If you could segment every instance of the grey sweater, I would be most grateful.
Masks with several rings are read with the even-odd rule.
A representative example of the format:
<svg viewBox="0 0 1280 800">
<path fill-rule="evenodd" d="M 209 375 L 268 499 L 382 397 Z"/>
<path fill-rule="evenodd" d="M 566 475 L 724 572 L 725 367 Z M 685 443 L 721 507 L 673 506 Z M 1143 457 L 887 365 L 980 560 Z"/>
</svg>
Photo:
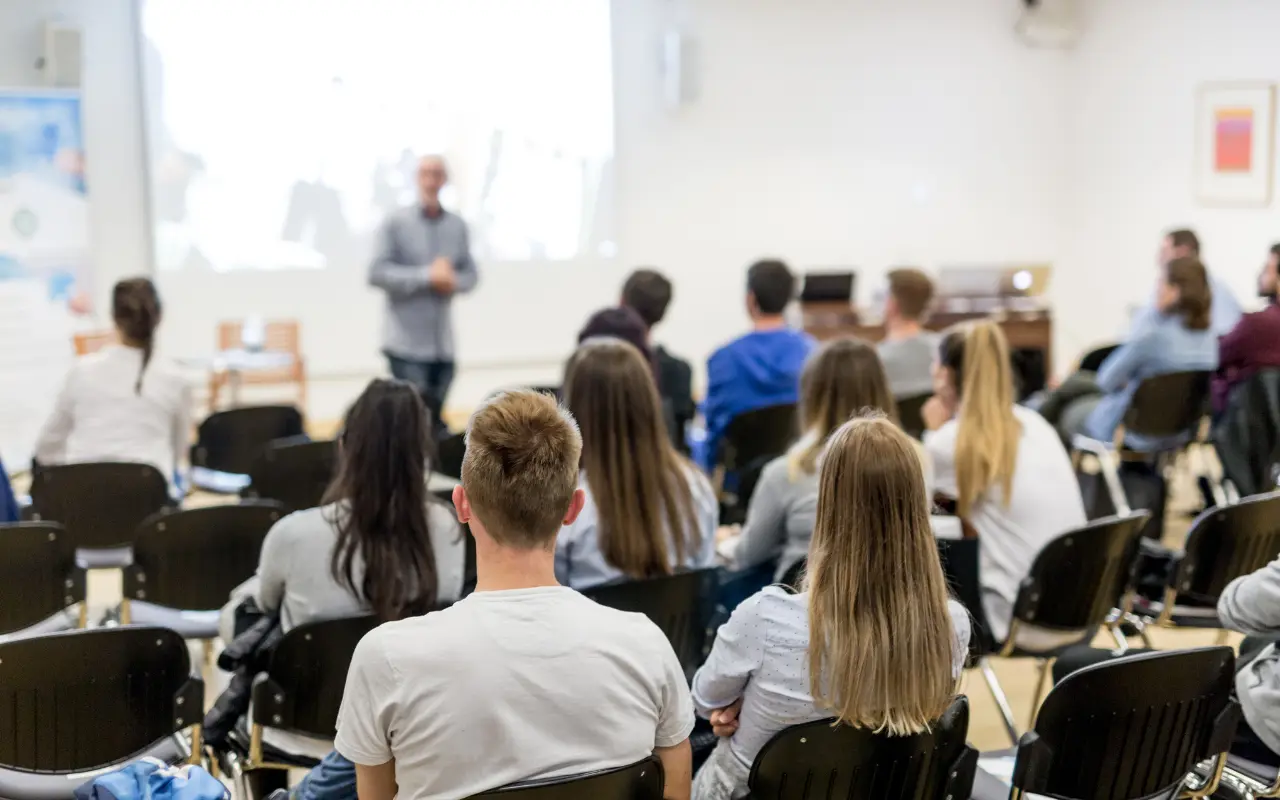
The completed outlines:
<svg viewBox="0 0 1280 800">
<path fill-rule="evenodd" d="M 386 310 L 384 326 L 383 349 L 387 354 L 412 361 L 452 360 L 455 353 L 451 314 L 452 296 L 440 294 L 431 288 L 428 276 L 431 263 L 440 256 L 450 259 L 456 271 L 458 294 L 470 291 L 477 284 L 478 272 L 470 254 L 467 226 L 460 217 L 447 211 L 433 219 L 427 218 L 419 205 L 403 209 L 388 217 L 378 234 L 375 254 L 369 269 L 368 284 L 386 291 Z"/>
<path fill-rule="evenodd" d="M 1249 635 L 1274 635 L 1280 632 L 1280 558 L 1252 574 L 1238 578 L 1230 583 L 1221 595 L 1217 610 L 1222 623 L 1227 627 Z M 1272 751 L 1280 754 L 1280 654 L 1275 643 L 1265 646 L 1256 658 L 1238 671 L 1236 678 L 1236 688 L 1245 718 L 1250 726 Z"/>
</svg>

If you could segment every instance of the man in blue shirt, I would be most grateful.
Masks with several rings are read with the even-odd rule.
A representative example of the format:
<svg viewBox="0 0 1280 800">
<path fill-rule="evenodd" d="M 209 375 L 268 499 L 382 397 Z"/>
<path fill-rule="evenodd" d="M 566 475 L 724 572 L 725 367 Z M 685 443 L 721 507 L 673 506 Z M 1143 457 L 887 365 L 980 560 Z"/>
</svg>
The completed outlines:
<svg viewBox="0 0 1280 800">
<path fill-rule="evenodd" d="M 701 465 L 710 472 L 717 462 L 721 438 L 730 421 L 739 414 L 764 407 L 797 402 L 799 377 L 805 360 L 814 346 L 814 340 L 807 334 L 788 328 L 782 313 L 794 295 L 795 279 L 787 265 L 779 260 L 763 260 L 751 265 L 747 275 L 747 308 L 754 330 L 717 350 L 708 361 L 708 388 L 703 410 L 706 421 L 706 440 Z"/>
<path fill-rule="evenodd" d="M 1210 329 L 1215 336 L 1223 336 L 1234 328 L 1243 315 L 1243 309 L 1232 293 L 1228 285 L 1210 273 L 1208 278 L 1212 296 L 1210 316 Z M 1162 241 L 1158 256 L 1158 264 L 1161 268 L 1179 258 L 1200 259 L 1200 242 L 1196 234 L 1188 229 L 1177 229 L 1168 233 Z M 1132 318 L 1128 341 L 1134 341 L 1148 326 L 1159 323 L 1161 314 L 1156 297 L 1153 296 L 1145 306 L 1137 310 Z"/>
</svg>

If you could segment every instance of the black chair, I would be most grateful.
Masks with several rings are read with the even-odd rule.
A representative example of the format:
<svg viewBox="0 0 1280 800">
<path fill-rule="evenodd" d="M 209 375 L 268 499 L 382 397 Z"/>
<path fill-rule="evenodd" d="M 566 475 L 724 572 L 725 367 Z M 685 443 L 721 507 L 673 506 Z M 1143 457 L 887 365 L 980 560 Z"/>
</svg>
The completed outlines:
<svg viewBox="0 0 1280 800">
<path fill-rule="evenodd" d="M 721 521 L 725 523 L 742 522 L 760 472 L 769 461 L 783 454 L 798 437 L 796 404 L 784 404 L 760 408 L 737 415 L 729 423 L 725 431 L 718 461 L 726 472 L 737 475 L 737 489 L 723 498 L 726 511 Z"/>
<path fill-rule="evenodd" d="M 652 755 L 636 763 L 618 768 L 565 777 L 526 781 L 471 796 L 470 800 L 488 800 L 492 798 L 511 798 L 515 800 L 577 800 L 584 797 L 593 800 L 662 800 L 664 788 L 664 771 L 660 760 Z"/>
<path fill-rule="evenodd" d="M 175 632 L 159 628 L 135 627 L 66 632 L 0 644 L 0 797 L 10 800 L 40 800 L 69 797 L 81 780 L 70 775 L 124 764 L 144 754 L 172 763 L 188 759 L 198 763 L 204 689 L 200 678 L 192 677 L 186 642 Z M 191 744 L 175 734 L 190 728 Z"/>
<path fill-rule="evenodd" d="M 931 392 L 921 394 L 905 396 L 896 398 L 896 403 L 900 425 L 907 434 L 918 440 L 922 439 L 926 427 L 922 415 L 923 406 L 932 396 Z"/>
<path fill-rule="evenodd" d="M 1124 515 L 1131 510 L 1120 478 L 1119 471 L 1123 441 L 1128 434 L 1174 440 L 1179 443 L 1171 449 L 1143 455 L 1155 459 L 1158 465 L 1195 439 L 1206 411 L 1212 373 L 1201 371 L 1185 371 L 1144 378 L 1135 392 L 1112 442 L 1106 442 L 1081 435 L 1074 436 L 1072 446 L 1074 451 L 1090 454 L 1097 458 L 1116 514 Z M 1157 515 L 1157 522 L 1162 509 L 1153 509 Z M 1200 472 L 1207 475 L 1207 471 L 1201 468 Z"/>
<path fill-rule="evenodd" d="M 462 465 L 466 447 L 464 433 L 457 433 L 440 440 L 438 444 L 437 466 L 434 471 L 457 480 L 461 480 Z"/>
<path fill-rule="evenodd" d="M 84 570 L 76 565 L 74 549 L 61 524 L 52 522 L 20 522 L 0 525 L 0 613 L 0 642 L 30 635 L 37 635 L 84 626 L 86 621 L 86 586 Z M 65 613 L 78 605 L 78 623 Z"/>
<path fill-rule="evenodd" d="M 707 637 L 707 625 L 716 590 L 718 569 L 710 568 L 643 580 L 605 584 L 585 590 L 583 594 L 601 605 L 624 611 L 644 614 L 665 633 L 688 677 L 692 675 L 704 660 Z"/>
<path fill-rule="evenodd" d="M 218 614 L 233 589 L 254 575 L 267 531 L 286 514 L 283 505 L 269 500 L 254 500 L 235 505 L 212 506 L 158 514 L 140 524 L 135 537 L 133 563 L 123 571 L 123 597 L 119 611 L 120 623 L 164 626 L 192 639 L 212 639 L 218 636 Z"/>
<path fill-rule="evenodd" d="M 1185 785 L 1178 797 L 1207 797 L 1216 792 L 1241 711 L 1232 697 L 1235 655 L 1229 648 L 1216 647 L 1161 653 L 1143 653 L 1087 667 L 1064 678 L 1046 698 L 1032 731 L 1024 735 L 1018 745 L 1010 798 L 1017 800 L 1030 793 L 1055 797 L 1118 800 L 1169 796 Z M 1198 763 L 1215 759 L 1207 779 L 1188 778 Z"/>
<path fill-rule="evenodd" d="M 1210 438 L 1222 467 L 1228 500 L 1275 490 L 1280 472 L 1280 369 L 1263 369 L 1231 388 L 1224 411 L 1215 419 Z"/>
<path fill-rule="evenodd" d="M 308 509 L 321 505 L 322 499 L 334 477 L 337 460 L 337 443 L 331 440 L 313 441 L 277 440 L 268 443 L 249 469 L 250 484 L 244 493 L 248 496 L 278 501 L 287 509 L 292 511 Z"/>
<path fill-rule="evenodd" d="M 113 568 L 126 566 L 131 560 L 130 544 L 137 526 L 147 517 L 172 505 L 167 480 L 154 466 L 138 463 L 92 462 L 42 467 L 34 472 L 30 489 L 32 501 L 30 516 L 35 521 L 55 521 L 61 523 L 76 552 L 77 562 L 87 568 Z"/>
<path fill-rule="evenodd" d="M 1122 345 L 1116 344 L 1109 344 L 1094 348 L 1086 353 L 1082 358 L 1078 368 L 1080 371 L 1097 372 L 1108 357 Z"/>
<path fill-rule="evenodd" d="M 929 732 L 908 736 L 892 736 L 825 720 L 788 727 L 771 738 L 757 755 L 749 773 L 750 800 L 823 800 L 837 797 L 852 800 L 947 800 L 970 797 L 979 753 L 965 743 L 969 721 L 968 699 L 960 695 Z"/>
<path fill-rule="evenodd" d="M 250 406 L 212 413 L 199 425 L 196 443 L 191 447 L 190 458 L 192 466 L 224 473 L 247 475 L 258 457 L 271 441 L 302 436 L 305 432 L 303 414 L 295 406 Z"/>
</svg>

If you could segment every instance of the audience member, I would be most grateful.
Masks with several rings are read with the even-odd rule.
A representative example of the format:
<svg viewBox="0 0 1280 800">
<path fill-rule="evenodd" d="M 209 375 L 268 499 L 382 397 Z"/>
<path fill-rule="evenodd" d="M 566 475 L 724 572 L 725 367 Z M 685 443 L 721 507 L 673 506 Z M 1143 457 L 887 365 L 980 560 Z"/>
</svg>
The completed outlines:
<svg viewBox="0 0 1280 800">
<path fill-rule="evenodd" d="M 1243 314 L 1242 308 L 1227 284 L 1212 274 L 1207 274 L 1208 285 L 1211 291 L 1212 303 L 1210 313 L 1210 328 L 1215 336 L 1222 336 L 1234 328 Z M 1189 229 L 1179 229 L 1170 232 L 1162 240 L 1157 259 L 1157 265 L 1162 268 L 1177 259 L 1188 259 L 1201 260 L 1201 245 L 1197 235 Z M 1136 311 L 1132 320 L 1128 340 L 1138 339 L 1147 327 L 1159 323 L 1164 312 L 1160 304 L 1160 293 L 1158 289 L 1148 304 Z"/>
<path fill-rule="evenodd" d="M 708 360 L 708 389 L 704 406 L 706 422 L 706 444 L 703 465 L 710 472 L 718 461 L 720 441 L 729 422 L 739 414 L 767 406 L 796 403 L 799 374 L 806 358 L 814 345 L 812 338 L 787 326 L 783 314 L 795 291 L 795 280 L 789 268 L 779 260 L 764 260 L 751 265 L 747 277 L 747 310 L 752 320 L 753 331 L 718 349 Z"/>
<path fill-rule="evenodd" d="M 667 798 L 689 797 L 692 708 L 684 673 L 665 635 L 644 616 L 603 607 L 556 582 L 554 563 L 556 533 L 574 522 L 586 500 L 578 485 L 582 442 L 572 417 L 544 395 L 526 391 L 503 394 L 483 405 L 470 419 L 461 483 L 453 492 L 459 516 L 475 538 L 478 578 L 476 591 L 450 608 L 378 627 L 360 642 L 352 660 L 338 723 L 337 750 L 357 765 L 360 800 L 463 798 L 517 781 L 562 776 L 627 765 L 656 752 L 664 765 Z"/>
<path fill-rule="evenodd" d="M 689 362 L 671 354 L 661 345 L 654 345 L 652 341 L 652 329 L 663 320 L 672 297 L 672 284 L 665 276 L 653 269 L 637 269 L 624 282 L 620 304 L 635 311 L 645 324 L 647 338 L 656 360 L 659 390 L 663 401 L 664 415 L 670 425 L 673 444 L 684 453 L 688 452 L 685 436 L 686 426 L 697 414 L 692 392 L 692 371 Z"/>
<path fill-rule="evenodd" d="M 12 489 L 8 474 L 2 461 L 0 461 L 0 523 L 17 522 L 20 518 L 20 509 Z"/>
<path fill-rule="evenodd" d="M 713 566 L 718 503 L 708 479 L 674 449 L 665 433 L 658 396 L 650 372 L 634 348 L 611 339 L 598 339 L 585 342 L 571 359 L 563 391 L 565 403 L 582 428 L 582 459 L 580 485 L 585 494 L 584 509 L 557 537 L 555 567 L 559 582 L 577 590 L 623 578 L 639 579 L 670 574 L 681 567 L 696 568 Z"/>
<path fill-rule="evenodd" d="M 1237 662 L 1236 691 L 1243 713 L 1231 751 L 1235 754 L 1270 767 L 1280 767 L 1280 652 L 1277 648 L 1277 638 L 1280 634 L 1280 558 L 1253 573 L 1233 580 L 1224 590 L 1218 602 L 1217 611 L 1224 627 L 1250 635 L 1240 646 L 1240 657 Z"/>
<path fill-rule="evenodd" d="M 1134 338 L 1118 348 L 1105 359 L 1096 375 L 1081 371 L 1071 376 L 1045 398 L 1040 410 L 1045 419 L 1054 424 L 1065 442 L 1082 433 L 1097 440 L 1111 441 L 1142 379 L 1172 372 L 1216 369 L 1218 360 L 1217 340 L 1210 328 L 1211 295 L 1204 267 L 1196 258 L 1177 258 L 1162 268 L 1157 293 L 1158 318 L 1140 329 Z M 1138 451 L 1155 451 L 1171 443 L 1128 433 L 1125 446 Z"/>
<path fill-rule="evenodd" d="M 935 395 L 924 405 L 923 414 L 927 429 L 923 444 L 932 461 L 939 493 L 953 500 L 968 535 L 980 539 L 980 563 L 984 608 L 993 634 L 1002 641 L 1008 634 L 1018 588 L 1044 544 L 1087 521 L 1072 464 L 1054 429 L 1037 412 L 1015 405 L 1008 344 L 998 324 L 985 320 L 943 336 L 935 369 Z M 1083 633 L 1051 632 L 1031 626 L 1021 626 L 1016 641 L 1029 649 L 1045 649 L 1079 639 Z"/>
<path fill-rule="evenodd" d="M 751 499 L 734 558 L 734 567 L 745 569 L 777 559 L 774 580 L 780 580 L 795 563 L 807 556 L 815 522 L 819 487 L 819 467 L 832 434 L 855 414 L 864 409 L 877 409 L 896 422 L 896 409 L 881 362 L 872 346 L 855 339 L 839 339 L 820 346 L 808 359 L 801 374 L 799 401 L 802 437 L 787 453 L 764 466 Z"/>
<path fill-rule="evenodd" d="M 905 268 L 890 271 L 888 275 L 888 291 L 884 306 L 885 337 L 877 346 L 893 397 L 905 397 L 926 394 L 932 391 L 932 367 L 937 345 L 936 336 L 924 330 L 923 325 L 934 297 L 934 285 L 930 278 L 920 270 Z"/>
<path fill-rule="evenodd" d="M 1277 304 L 1277 284 L 1280 267 L 1280 243 L 1272 247 L 1258 279 L 1258 294 L 1267 299 L 1267 307 L 1260 311 L 1244 315 L 1236 326 L 1219 340 L 1219 364 L 1212 388 L 1214 412 L 1220 412 L 1225 409 L 1228 396 L 1233 387 L 1263 369 L 1280 368 L 1280 308 Z"/>
<path fill-rule="evenodd" d="M 694 800 L 728 800 L 745 795 L 750 768 L 758 752 L 772 736 L 787 726 L 834 716 L 843 723 L 899 736 L 923 732 L 946 710 L 956 692 L 967 654 L 970 624 L 964 608 L 950 599 L 929 523 L 929 504 L 915 447 L 909 438 L 884 416 L 870 416 L 846 423 L 833 434 L 821 467 L 816 519 L 806 580 L 799 595 L 772 585 L 743 602 L 719 631 L 708 660 L 693 679 L 694 702 L 699 714 L 709 718 L 721 741 L 695 777 Z"/>
<path fill-rule="evenodd" d="M 642 355 L 646 363 L 650 364 L 656 379 L 657 367 L 648 340 L 648 331 L 639 314 L 629 307 L 620 306 L 602 309 L 591 315 L 578 334 L 577 341 L 579 345 L 589 339 L 607 337 L 621 340 L 634 346 Z"/>
<path fill-rule="evenodd" d="M 176 470 L 189 445 L 191 390 L 174 365 L 153 356 L 155 334 L 161 319 L 161 302 L 153 283 L 144 277 L 119 281 L 112 291 L 112 315 L 120 342 L 77 360 L 60 390 L 51 415 L 38 435 L 34 458 L 43 464 L 101 461 L 139 462 L 154 465 L 169 481 L 176 481 Z"/>
</svg>

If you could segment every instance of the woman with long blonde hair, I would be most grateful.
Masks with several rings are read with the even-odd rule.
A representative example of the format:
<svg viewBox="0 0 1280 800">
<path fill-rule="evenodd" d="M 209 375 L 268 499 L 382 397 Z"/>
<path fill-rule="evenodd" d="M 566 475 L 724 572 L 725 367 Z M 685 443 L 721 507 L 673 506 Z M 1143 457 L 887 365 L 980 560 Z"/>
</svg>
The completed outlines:
<svg viewBox="0 0 1280 800">
<path fill-rule="evenodd" d="M 947 708 L 956 691 L 968 648 L 969 620 L 963 607 L 949 599 L 929 520 L 929 503 L 917 452 L 910 438 L 881 413 L 848 421 L 832 435 L 820 468 L 818 503 L 807 577 L 799 595 L 771 585 L 742 603 L 718 633 L 710 656 L 693 680 L 694 705 L 723 738 L 694 781 L 693 800 L 727 800 L 745 795 L 751 763 L 770 736 L 791 725 L 835 716 L 843 723 L 899 735 L 924 732 Z"/>
<path fill-rule="evenodd" d="M 556 573 L 560 583 L 579 589 L 624 578 L 639 579 L 671 574 L 677 569 L 712 566 L 714 559 L 714 539 L 719 507 L 708 479 L 675 450 L 665 429 L 659 396 L 651 366 L 634 345 L 612 337 L 585 340 L 570 360 L 563 387 L 564 401 L 580 426 L 583 441 L 581 486 L 587 493 L 586 507 L 573 524 L 565 527 L 557 539 Z"/>
<path fill-rule="evenodd" d="M 980 539 L 980 567 L 985 611 L 993 634 L 1000 640 L 1007 635 L 1019 584 L 1026 577 L 1038 551 L 1052 539 L 1087 521 L 1071 461 L 1053 427 L 1035 412 L 1015 404 L 1009 347 L 1002 331 L 993 321 L 983 321 L 950 332 L 942 338 L 934 376 L 935 394 L 921 411 L 927 428 L 923 442 L 934 469 L 937 492 L 953 500 L 967 536 Z M 1079 633 L 1051 633 L 1028 626 L 1020 629 L 1018 643 L 1028 648 L 1048 647 L 1081 638 Z"/>
</svg>

